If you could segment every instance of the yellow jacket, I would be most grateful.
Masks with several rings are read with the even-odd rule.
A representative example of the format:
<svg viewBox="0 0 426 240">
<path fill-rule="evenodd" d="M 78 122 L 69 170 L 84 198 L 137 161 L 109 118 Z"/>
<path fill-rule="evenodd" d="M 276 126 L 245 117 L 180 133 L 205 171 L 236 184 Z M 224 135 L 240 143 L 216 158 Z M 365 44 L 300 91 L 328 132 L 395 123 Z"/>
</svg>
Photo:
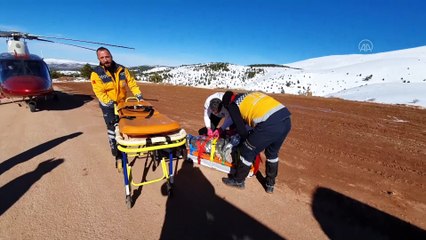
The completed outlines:
<svg viewBox="0 0 426 240">
<path fill-rule="evenodd" d="M 285 107 L 285 106 L 278 101 L 271 97 L 267 95 L 260 92 L 252 92 L 242 96 L 242 97 L 236 100 L 236 102 L 239 107 L 240 112 L 243 119 L 249 126 L 254 127 L 259 123 L 264 121 L 269 118 L 272 114 Z"/>
<path fill-rule="evenodd" d="M 98 66 L 94 68 L 91 74 L 90 78 L 93 90 L 95 94 L 101 103 L 105 105 L 111 101 L 117 102 L 124 101 L 127 95 L 126 90 L 127 85 L 131 91 L 135 96 L 141 94 L 141 92 L 134 78 L 130 74 L 127 68 L 116 63 L 116 70 L 113 74 L 114 76 L 102 66 Z"/>
</svg>

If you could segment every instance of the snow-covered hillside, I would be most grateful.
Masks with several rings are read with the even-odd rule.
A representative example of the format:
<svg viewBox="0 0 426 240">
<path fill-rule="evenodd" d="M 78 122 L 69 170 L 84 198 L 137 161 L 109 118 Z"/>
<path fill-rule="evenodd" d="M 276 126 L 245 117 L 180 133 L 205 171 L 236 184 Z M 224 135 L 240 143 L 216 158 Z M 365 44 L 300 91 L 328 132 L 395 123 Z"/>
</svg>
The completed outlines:
<svg viewBox="0 0 426 240">
<path fill-rule="evenodd" d="M 139 81 L 161 82 L 176 85 L 181 85 L 205 88 L 236 89 L 251 91 L 263 91 L 269 93 L 282 93 L 344 98 L 349 100 L 366 101 L 395 104 L 406 104 L 426 107 L 426 78 L 426 46 L 414 48 L 374 54 L 361 54 L 328 56 L 280 65 L 260 65 L 244 66 L 225 63 L 214 63 L 187 65 L 178 67 L 152 66 L 137 67 L 131 68 Z M 45 59 L 52 70 L 79 70 L 87 63 L 67 60 Z M 88 63 L 92 65 L 98 64 Z"/>
<path fill-rule="evenodd" d="M 385 83 L 397 83 L 406 84 L 418 82 L 422 82 L 426 83 L 426 68 L 424 67 L 426 63 L 426 47 L 420 47 L 418 48 L 373 54 L 346 55 L 322 57 L 289 64 L 289 66 L 303 68 L 302 72 L 308 74 L 311 78 L 311 88 L 314 95 L 323 96 L 340 91 L 365 85 Z"/>
<path fill-rule="evenodd" d="M 153 80 L 178 85 L 183 85 L 207 88 L 220 88 L 241 89 L 251 91 L 258 90 L 270 93 L 311 94 L 315 96 L 329 96 L 346 98 L 350 92 L 357 93 L 363 92 L 367 89 L 378 89 L 382 90 L 366 91 L 371 93 L 404 96 L 407 100 L 402 102 L 388 101 L 388 97 L 370 96 L 367 92 L 367 99 L 349 98 L 364 101 L 374 101 L 386 103 L 395 103 L 426 106 L 426 99 L 421 92 L 426 92 L 426 46 L 416 48 L 373 54 L 339 55 L 316 58 L 277 66 L 258 65 L 254 66 L 244 66 L 220 63 L 200 64 L 171 68 L 151 69 L 147 72 L 140 73 L 137 78 L 143 81 Z M 387 91 L 388 86 L 392 89 Z M 372 86 L 368 88 L 364 86 Z"/>
</svg>

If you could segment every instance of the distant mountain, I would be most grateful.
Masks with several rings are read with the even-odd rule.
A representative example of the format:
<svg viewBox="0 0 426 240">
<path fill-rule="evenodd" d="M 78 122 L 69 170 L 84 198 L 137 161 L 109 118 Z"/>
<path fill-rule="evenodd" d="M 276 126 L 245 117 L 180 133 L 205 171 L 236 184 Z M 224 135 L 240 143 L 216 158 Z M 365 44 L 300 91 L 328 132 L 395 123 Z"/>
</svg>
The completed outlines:
<svg viewBox="0 0 426 240">
<path fill-rule="evenodd" d="M 47 58 L 43 60 L 48 64 L 48 65 L 51 70 L 60 71 L 79 71 L 84 65 L 88 64 L 93 67 L 97 66 L 99 64 L 97 63 L 90 63 L 78 61 L 62 59 L 57 59 Z M 156 69 L 163 67 L 161 66 L 155 65 L 157 66 L 141 65 L 143 66 L 130 67 L 129 69 L 136 72 L 142 72 L 147 71 L 151 69 L 158 68 Z"/>
<path fill-rule="evenodd" d="M 141 81 L 215 89 L 238 89 L 246 91 L 262 91 L 268 93 L 286 93 L 291 94 L 335 97 L 363 101 L 371 101 L 426 106 L 426 81 L 426 46 L 414 48 L 373 54 L 361 54 L 326 56 L 282 65 L 272 64 L 257 64 L 246 66 L 237 65 L 229 63 L 212 63 L 185 65 L 176 67 L 164 66 L 142 66 L 130 68 L 137 80 Z M 85 63 L 65 60 L 45 59 L 51 68 L 63 70 L 68 69 L 80 69 Z"/>
<path fill-rule="evenodd" d="M 51 70 L 60 71 L 79 71 L 83 66 L 87 64 L 86 62 L 82 62 L 70 60 L 58 59 L 54 59 L 46 58 L 44 60 Z M 95 66 L 99 64 L 95 63 L 87 63 L 90 64 L 91 66 Z"/>
</svg>

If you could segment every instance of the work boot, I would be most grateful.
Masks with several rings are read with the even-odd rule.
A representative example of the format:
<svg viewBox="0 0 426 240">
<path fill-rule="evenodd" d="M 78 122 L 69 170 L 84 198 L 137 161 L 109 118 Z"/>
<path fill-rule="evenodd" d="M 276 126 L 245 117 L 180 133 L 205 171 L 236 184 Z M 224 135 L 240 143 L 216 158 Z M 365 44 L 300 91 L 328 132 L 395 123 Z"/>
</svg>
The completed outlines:
<svg viewBox="0 0 426 240">
<path fill-rule="evenodd" d="M 122 159 L 121 152 L 117 157 L 116 155 L 116 160 L 115 165 L 117 169 L 118 172 L 121 173 L 123 169 L 122 163 Z"/>
<path fill-rule="evenodd" d="M 240 182 L 237 182 L 235 179 L 231 178 L 222 178 L 222 181 L 225 185 L 237 188 L 242 190 L 243 189 L 245 188 L 245 183 L 244 181 Z"/>
<path fill-rule="evenodd" d="M 266 185 L 274 186 L 275 184 L 275 179 L 278 173 L 278 162 L 270 162 L 270 160 L 267 160 L 266 165 L 266 174 L 265 181 Z"/>
<path fill-rule="evenodd" d="M 250 170 L 250 166 L 245 165 L 245 164 L 240 161 L 239 160 L 233 179 L 234 179 L 238 182 L 244 182 L 247 177 L 249 174 Z"/>
<path fill-rule="evenodd" d="M 118 153 L 118 149 L 116 148 L 111 148 L 111 153 L 113 157 L 117 157 Z"/>
<path fill-rule="evenodd" d="M 264 187 L 266 192 L 272 194 L 274 190 L 275 180 L 276 177 L 278 173 L 278 159 L 274 160 L 267 159 L 266 168 L 266 172 L 265 183 Z"/>
<path fill-rule="evenodd" d="M 270 194 L 272 194 L 274 190 L 274 185 L 270 185 L 266 184 L 265 187 L 265 191 Z"/>
</svg>

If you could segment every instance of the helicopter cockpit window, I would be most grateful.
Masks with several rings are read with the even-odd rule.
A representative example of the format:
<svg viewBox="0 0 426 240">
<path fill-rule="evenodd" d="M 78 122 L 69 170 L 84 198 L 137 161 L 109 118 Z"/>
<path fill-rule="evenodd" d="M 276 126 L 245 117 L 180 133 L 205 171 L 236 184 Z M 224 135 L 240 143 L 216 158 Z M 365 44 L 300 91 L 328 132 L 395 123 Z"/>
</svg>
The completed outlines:
<svg viewBox="0 0 426 240">
<path fill-rule="evenodd" d="M 0 81 L 3 82 L 11 77 L 18 76 L 36 76 L 40 77 L 44 79 L 50 79 L 49 71 L 46 65 L 43 61 L 27 60 L 4 60 L 0 62 Z"/>
</svg>

